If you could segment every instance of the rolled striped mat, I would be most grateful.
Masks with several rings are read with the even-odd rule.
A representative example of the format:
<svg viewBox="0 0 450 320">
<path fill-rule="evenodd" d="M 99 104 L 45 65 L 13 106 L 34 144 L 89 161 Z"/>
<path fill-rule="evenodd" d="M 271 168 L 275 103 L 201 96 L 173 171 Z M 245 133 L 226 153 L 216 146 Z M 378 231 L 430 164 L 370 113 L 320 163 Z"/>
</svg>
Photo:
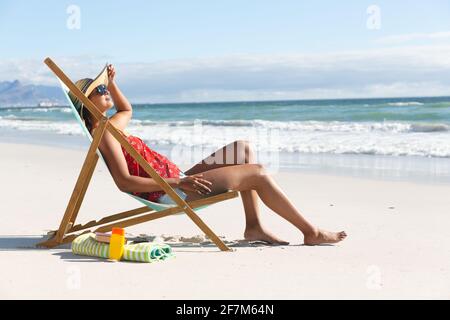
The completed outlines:
<svg viewBox="0 0 450 320">
<path fill-rule="evenodd" d="M 174 255 L 170 246 L 166 244 L 147 242 L 143 243 L 129 244 L 125 244 L 122 260 L 141 262 L 151 262 L 163 260 L 174 257 Z M 92 256 L 109 259 L 109 244 L 96 241 L 94 233 L 87 233 L 79 236 L 73 240 L 71 248 L 73 253 L 79 255 Z"/>
</svg>

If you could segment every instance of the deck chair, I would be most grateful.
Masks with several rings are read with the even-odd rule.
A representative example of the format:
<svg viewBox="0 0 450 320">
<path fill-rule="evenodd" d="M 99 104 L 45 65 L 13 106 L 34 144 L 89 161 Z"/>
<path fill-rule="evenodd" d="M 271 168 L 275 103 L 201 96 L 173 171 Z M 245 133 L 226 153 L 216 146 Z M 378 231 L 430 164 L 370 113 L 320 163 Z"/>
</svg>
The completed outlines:
<svg viewBox="0 0 450 320">
<path fill-rule="evenodd" d="M 89 138 L 90 146 L 64 214 L 58 229 L 51 232 L 48 240 L 38 243 L 37 247 L 52 248 L 62 244 L 73 242 L 76 237 L 84 233 L 92 232 L 92 228 L 96 227 L 95 232 L 110 232 L 114 226 L 124 228 L 176 214 L 186 214 L 221 251 L 232 251 L 222 241 L 202 220 L 197 214 L 196 211 L 218 202 L 238 197 L 237 191 L 228 191 L 220 194 L 189 202 L 184 201 L 173 189 L 129 143 L 99 110 L 75 85 L 49 57 L 43 61 L 53 72 L 58 79 L 75 117 L 82 128 L 84 134 Z M 104 161 L 98 147 L 105 130 L 109 131 L 146 172 L 152 178 L 160 185 L 161 189 L 167 193 L 176 204 L 163 204 L 149 201 L 129 193 L 126 193 L 144 205 L 135 209 L 130 210 L 107 216 L 98 220 L 94 220 L 84 224 L 75 224 L 76 219 L 99 157 Z M 85 126 L 68 95 L 69 90 L 77 97 L 100 123 L 92 137 Z"/>
</svg>

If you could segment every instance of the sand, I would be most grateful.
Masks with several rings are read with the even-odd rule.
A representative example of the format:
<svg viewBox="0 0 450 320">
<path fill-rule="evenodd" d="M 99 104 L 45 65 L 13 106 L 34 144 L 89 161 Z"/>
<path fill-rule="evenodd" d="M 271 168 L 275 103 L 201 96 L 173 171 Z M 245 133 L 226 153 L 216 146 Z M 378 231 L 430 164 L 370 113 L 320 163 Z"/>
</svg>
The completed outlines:
<svg viewBox="0 0 450 320">
<path fill-rule="evenodd" d="M 69 248 L 47 249 L 34 249 L 33 244 L 48 230 L 58 227 L 85 156 L 83 151 L 36 145 L 0 143 L 2 152 L 0 172 L 0 209 L 2 220 L 0 227 L 0 256 L 2 275 L 0 279 L 0 299 L 55 299 L 254 299 L 370 299 L 431 298 L 450 299 L 449 201 L 450 185 L 367 179 L 299 171 L 275 173 L 274 178 L 305 216 L 321 227 L 333 230 L 346 230 L 349 236 L 347 240 L 337 245 L 311 247 L 302 245 L 303 239 L 298 230 L 261 204 L 263 224 L 283 239 L 290 241 L 290 246 L 273 247 L 251 244 L 234 246 L 235 251 L 225 253 L 212 246 L 201 246 L 187 242 L 173 247 L 176 259 L 150 264 L 139 263 L 111 262 L 73 255 Z M 138 202 L 117 189 L 104 164 L 99 162 L 79 215 L 78 222 L 86 222 L 102 216 L 141 206 Z M 240 199 L 232 199 L 200 211 L 200 216 L 219 235 L 230 241 L 242 240 L 244 227 L 244 213 Z M 201 234 L 198 228 L 184 215 L 167 218 L 126 229 L 132 234 L 177 235 L 191 237 Z"/>
</svg>

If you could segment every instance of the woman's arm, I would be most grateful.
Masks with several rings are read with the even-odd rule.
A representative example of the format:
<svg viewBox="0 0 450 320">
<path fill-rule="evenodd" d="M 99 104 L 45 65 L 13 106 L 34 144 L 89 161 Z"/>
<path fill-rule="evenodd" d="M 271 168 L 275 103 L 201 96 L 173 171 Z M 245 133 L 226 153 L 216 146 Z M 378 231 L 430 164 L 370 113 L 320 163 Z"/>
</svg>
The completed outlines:
<svg viewBox="0 0 450 320">
<path fill-rule="evenodd" d="M 132 107 L 127 98 L 123 94 L 115 82 L 115 70 L 114 66 L 110 64 L 108 67 L 108 81 L 109 79 L 108 89 L 113 100 L 117 112 L 112 116 L 110 117 L 110 121 L 113 125 L 121 130 L 124 130 L 132 116 Z"/>
<path fill-rule="evenodd" d="M 135 176 L 129 174 L 127 164 L 122 152 L 120 145 L 110 133 L 106 131 L 99 146 L 103 156 L 107 162 L 107 166 L 116 184 L 121 191 L 126 192 L 148 192 L 161 191 L 162 189 L 154 179 L 150 178 Z M 113 100 L 117 111 L 110 119 L 111 123 L 119 129 L 124 130 L 132 115 L 132 106 L 120 90 L 115 82 L 115 70 L 113 66 L 109 64 L 108 69 L 108 76 L 109 80 L 108 89 Z M 165 178 L 164 180 L 173 188 L 181 188 L 182 190 L 195 192 L 201 194 L 207 194 L 212 191 L 208 186 L 212 183 L 201 178 L 201 173 L 183 178 Z"/>
<path fill-rule="evenodd" d="M 210 194 L 211 190 L 210 188 L 212 184 L 211 182 L 200 177 L 204 175 L 200 173 L 182 178 L 162 178 L 173 188 L 179 188 L 185 191 L 190 191 L 201 194 Z M 129 175 L 125 180 L 123 184 L 120 188 L 122 192 L 146 192 L 161 191 L 162 189 L 156 182 L 153 178 L 148 178 L 136 176 Z"/>
<path fill-rule="evenodd" d="M 162 188 L 158 185 L 154 179 L 150 178 L 135 176 L 129 175 L 123 182 L 119 187 L 121 191 L 126 192 L 140 192 L 138 193 L 149 192 L 162 191 Z M 180 178 L 162 178 L 173 188 L 179 187 L 180 182 Z"/>
<path fill-rule="evenodd" d="M 122 152 L 121 146 L 109 132 L 105 131 L 99 146 L 100 150 L 113 179 L 119 189 L 124 192 L 146 192 L 161 191 L 161 188 L 154 179 L 130 175 L 129 173 L 127 164 Z M 164 179 L 173 187 L 177 187 L 181 179 L 175 178 L 168 179 Z"/>
<path fill-rule="evenodd" d="M 128 167 L 124 156 L 123 155 L 121 146 L 115 139 L 110 132 L 106 131 L 103 136 L 99 146 L 101 152 L 114 181 L 119 189 L 124 192 L 147 192 L 162 191 L 161 186 L 152 178 L 134 176 L 129 174 Z M 163 178 L 171 187 L 175 188 L 177 187 L 183 190 L 195 192 L 201 194 L 207 194 L 211 192 L 210 187 L 212 183 L 201 178 L 202 174 L 197 174 L 181 178 Z"/>
</svg>

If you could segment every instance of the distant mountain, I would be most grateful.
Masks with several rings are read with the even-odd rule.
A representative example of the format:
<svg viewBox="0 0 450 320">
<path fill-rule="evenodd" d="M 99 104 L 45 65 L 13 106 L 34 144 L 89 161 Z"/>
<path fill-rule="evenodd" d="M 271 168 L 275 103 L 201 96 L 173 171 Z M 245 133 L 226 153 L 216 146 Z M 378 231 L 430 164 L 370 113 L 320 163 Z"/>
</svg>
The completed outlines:
<svg viewBox="0 0 450 320">
<path fill-rule="evenodd" d="M 59 87 L 38 85 L 23 85 L 18 79 L 13 81 L 0 81 L 0 107 L 36 106 L 40 104 L 61 105 L 66 105 L 67 102 L 60 88 Z"/>
</svg>

